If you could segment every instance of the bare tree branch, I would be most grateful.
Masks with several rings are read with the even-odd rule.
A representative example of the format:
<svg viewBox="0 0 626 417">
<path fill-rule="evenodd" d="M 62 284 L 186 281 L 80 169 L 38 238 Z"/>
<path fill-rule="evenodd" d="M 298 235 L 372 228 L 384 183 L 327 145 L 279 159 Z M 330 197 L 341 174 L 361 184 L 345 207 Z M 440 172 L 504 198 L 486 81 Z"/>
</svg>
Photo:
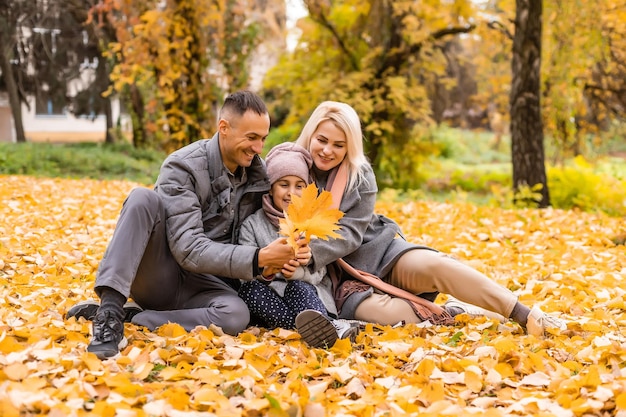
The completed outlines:
<svg viewBox="0 0 626 417">
<path fill-rule="evenodd" d="M 512 41 L 513 39 L 513 35 L 502 23 L 498 21 L 493 20 L 489 22 L 488 22 L 487 26 L 490 28 L 498 31 L 505 35 L 508 39 Z"/>
<path fill-rule="evenodd" d="M 455 27 L 447 28 L 434 32 L 431 36 L 432 39 L 440 39 L 446 36 L 459 34 L 464 33 L 468 33 L 474 30 L 476 26 L 474 23 L 469 25 L 460 27 Z"/>
<path fill-rule="evenodd" d="M 353 70 L 360 71 L 360 66 L 356 57 L 354 56 L 346 45 L 344 40 L 338 32 L 337 30 L 328 19 L 324 11 L 322 6 L 312 1 L 304 1 L 309 11 L 309 16 L 323 27 L 329 30 L 329 31 L 338 44 L 340 49 L 348 59 Z"/>
</svg>

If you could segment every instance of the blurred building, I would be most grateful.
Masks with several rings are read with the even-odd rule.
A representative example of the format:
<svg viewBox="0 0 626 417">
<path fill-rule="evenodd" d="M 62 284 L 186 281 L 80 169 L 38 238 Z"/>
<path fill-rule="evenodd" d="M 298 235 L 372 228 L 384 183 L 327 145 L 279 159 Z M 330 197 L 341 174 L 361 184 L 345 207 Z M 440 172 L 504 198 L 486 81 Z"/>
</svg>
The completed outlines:
<svg viewBox="0 0 626 417">
<path fill-rule="evenodd" d="M 33 95 L 29 100 L 29 106 L 22 104 L 22 110 L 23 124 L 27 141 L 32 142 L 99 142 L 105 140 L 106 124 L 106 119 L 104 115 L 98 115 L 94 117 L 78 117 L 69 112 L 64 108 L 55 107 L 52 101 L 37 101 Z M 7 94 L 0 91 L 0 142 L 15 142 L 15 132 L 12 115 Z M 118 100 L 112 100 L 113 120 L 120 120 L 120 127 L 123 131 L 130 132 L 130 121 L 128 116 L 120 112 L 120 104 Z"/>
</svg>

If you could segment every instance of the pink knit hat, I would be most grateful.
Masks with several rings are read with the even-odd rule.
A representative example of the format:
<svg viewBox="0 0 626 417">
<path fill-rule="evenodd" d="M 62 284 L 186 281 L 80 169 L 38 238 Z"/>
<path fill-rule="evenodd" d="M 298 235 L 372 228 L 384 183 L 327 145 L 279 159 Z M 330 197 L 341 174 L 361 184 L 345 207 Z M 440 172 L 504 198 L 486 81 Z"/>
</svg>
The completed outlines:
<svg viewBox="0 0 626 417">
<path fill-rule="evenodd" d="M 312 159 L 310 153 L 304 148 L 292 142 L 284 142 L 273 147 L 268 153 L 265 159 L 268 177 L 271 185 L 283 177 L 292 175 L 300 178 L 308 184 L 310 183 L 310 170 L 312 166 Z"/>
</svg>

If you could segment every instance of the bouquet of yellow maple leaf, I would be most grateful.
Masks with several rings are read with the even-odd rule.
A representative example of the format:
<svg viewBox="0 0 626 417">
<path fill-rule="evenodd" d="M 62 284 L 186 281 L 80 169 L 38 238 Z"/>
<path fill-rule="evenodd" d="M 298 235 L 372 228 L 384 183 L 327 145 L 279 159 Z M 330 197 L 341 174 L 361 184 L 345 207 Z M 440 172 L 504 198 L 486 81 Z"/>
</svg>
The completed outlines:
<svg viewBox="0 0 626 417">
<path fill-rule="evenodd" d="M 332 197 L 331 193 L 325 190 L 319 192 L 315 184 L 311 183 L 304 190 L 301 197 L 292 194 L 291 202 L 287 208 L 284 219 L 280 219 L 280 229 L 279 233 L 287 238 L 288 243 L 297 251 L 296 238 L 305 238 L 307 243 L 312 239 L 317 238 L 327 240 L 330 238 L 342 239 L 341 235 L 335 232 L 340 229 L 338 222 L 345 214 L 339 210 L 331 208 L 332 202 Z"/>
</svg>

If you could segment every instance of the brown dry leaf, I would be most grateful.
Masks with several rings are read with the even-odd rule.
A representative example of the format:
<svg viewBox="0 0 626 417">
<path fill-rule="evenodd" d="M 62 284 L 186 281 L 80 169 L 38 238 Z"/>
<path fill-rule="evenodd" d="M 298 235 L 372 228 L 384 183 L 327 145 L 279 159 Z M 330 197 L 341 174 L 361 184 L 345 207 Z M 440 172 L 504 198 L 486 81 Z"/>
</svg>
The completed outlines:
<svg viewBox="0 0 626 417">
<path fill-rule="evenodd" d="M 188 333 L 178 325 L 167 325 L 153 333 L 127 323 L 129 346 L 116 358 L 100 361 L 85 351 L 90 338 L 90 322 L 63 319 L 68 308 L 79 301 L 95 297 L 93 290 L 96 269 L 111 236 L 124 198 L 136 184 L 117 181 L 42 179 L 20 176 L 0 176 L 0 414 L 4 416 L 34 415 L 201 416 L 223 415 L 248 417 L 266 415 L 318 416 L 325 415 L 385 415 L 584 416 L 626 416 L 626 309 L 626 250 L 610 238 L 626 231 L 624 219 L 597 214 L 557 210 L 505 210 L 460 203 L 412 202 L 403 204 L 379 201 L 376 210 L 398 221 L 409 241 L 434 247 L 467 262 L 513 292 L 524 302 L 569 320 L 567 332 L 538 339 L 519 331 L 501 331 L 484 319 L 461 318 L 454 326 L 418 327 L 367 326 L 353 344 L 341 340 L 328 350 L 308 348 L 293 330 L 252 328 L 236 337 L 223 334 L 219 328 L 198 328 Z"/>
</svg>

